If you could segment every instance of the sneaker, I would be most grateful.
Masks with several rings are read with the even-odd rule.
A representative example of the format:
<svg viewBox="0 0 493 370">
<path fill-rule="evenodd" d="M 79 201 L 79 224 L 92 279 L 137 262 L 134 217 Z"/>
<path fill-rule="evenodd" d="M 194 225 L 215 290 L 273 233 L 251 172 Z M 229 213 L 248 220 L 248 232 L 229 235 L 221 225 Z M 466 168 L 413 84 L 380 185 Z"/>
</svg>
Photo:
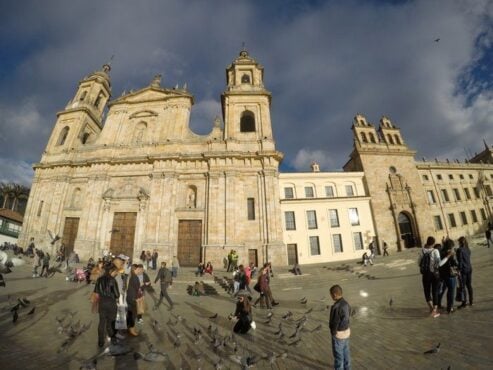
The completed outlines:
<svg viewBox="0 0 493 370">
<path fill-rule="evenodd" d="M 137 320 L 138 325 L 139 324 L 143 324 L 144 322 L 142 318 L 141 318 Z"/>
<path fill-rule="evenodd" d="M 433 311 L 431 315 L 433 318 L 436 318 L 440 316 L 440 313 L 436 311 Z"/>
<path fill-rule="evenodd" d="M 124 340 L 126 338 L 123 334 L 119 333 L 118 332 L 115 336 L 116 338 L 120 340 Z"/>
</svg>

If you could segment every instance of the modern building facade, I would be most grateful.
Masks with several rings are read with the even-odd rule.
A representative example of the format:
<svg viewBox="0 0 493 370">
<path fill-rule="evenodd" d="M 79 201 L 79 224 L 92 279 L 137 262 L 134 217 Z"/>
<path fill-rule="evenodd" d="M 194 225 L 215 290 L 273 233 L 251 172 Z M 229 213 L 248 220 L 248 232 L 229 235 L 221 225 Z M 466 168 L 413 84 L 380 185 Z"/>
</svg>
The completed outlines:
<svg viewBox="0 0 493 370">
<path fill-rule="evenodd" d="M 244 50 L 226 69 L 226 88 L 221 96 L 222 119 L 216 118 L 208 135 L 197 135 L 190 130 L 189 123 L 193 97 L 185 88 L 163 88 L 159 74 L 146 87 L 113 99 L 108 65 L 81 80 L 72 100 L 59 112 L 50 138 L 39 163 L 34 165 L 35 173 L 19 241 L 20 246 L 26 246 L 32 236 L 41 248 L 50 248 L 50 233 L 58 234 L 68 250 L 75 250 L 81 258 L 96 257 L 108 250 L 116 254 L 122 253 L 137 258 L 143 250 L 157 250 L 161 259 L 169 261 L 176 255 L 182 265 L 193 266 L 204 260 L 220 266 L 230 249 L 236 249 L 243 263 L 253 262 L 259 264 L 269 261 L 276 265 L 312 263 L 358 258 L 373 239 L 379 246 L 385 241 L 391 251 L 420 245 L 428 235 L 457 237 L 481 231 L 492 217 L 493 164 L 484 163 L 461 163 L 415 162 L 415 152 L 407 146 L 397 126 L 384 116 L 377 128 L 359 114 L 353 121 L 353 150 L 343 172 L 320 172 L 316 164 L 307 173 L 278 173 L 283 155 L 276 149 L 270 114 L 271 94 L 264 86 L 264 68 Z"/>
</svg>

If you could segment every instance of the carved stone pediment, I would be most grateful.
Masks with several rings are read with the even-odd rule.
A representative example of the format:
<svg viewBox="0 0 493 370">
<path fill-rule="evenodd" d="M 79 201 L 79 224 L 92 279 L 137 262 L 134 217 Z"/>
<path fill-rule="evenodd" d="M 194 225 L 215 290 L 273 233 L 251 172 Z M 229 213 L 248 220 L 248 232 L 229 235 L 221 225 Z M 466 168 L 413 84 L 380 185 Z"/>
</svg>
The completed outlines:
<svg viewBox="0 0 493 370">
<path fill-rule="evenodd" d="M 126 183 L 121 186 L 114 189 L 110 188 L 105 191 L 102 196 L 103 199 L 108 200 L 115 199 L 113 200 L 122 199 L 137 199 L 141 201 L 149 199 L 149 193 L 146 189 L 135 184 L 130 183 Z"/>
<path fill-rule="evenodd" d="M 136 112 L 129 116 L 130 119 L 140 118 L 153 117 L 158 116 L 158 113 L 151 110 L 141 110 L 143 111 Z"/>
</svg>

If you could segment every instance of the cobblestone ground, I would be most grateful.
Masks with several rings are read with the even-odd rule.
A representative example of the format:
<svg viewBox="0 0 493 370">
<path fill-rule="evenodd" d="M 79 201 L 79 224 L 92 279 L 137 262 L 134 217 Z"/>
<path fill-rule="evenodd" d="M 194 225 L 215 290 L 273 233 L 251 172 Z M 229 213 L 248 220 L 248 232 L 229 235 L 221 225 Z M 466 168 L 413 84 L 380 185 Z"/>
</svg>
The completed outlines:
<svg viewBox="0 0 493 370">
<path fill-rule="evenodd" d="M 134 351 L 147 352 L 149 343 L 170 355 L 165 362 L 155 363 L 135 360 L 132 354 L 116 357 L 102 356 L 97 359 L 97 369 L 213 369 L 217 366 L 223 369 L 239 369 L 238 360 L 251 354 L 257 361 L 255 367 L 259 369 L 329 369 L 333 364 L 328 327 L 329 286 L 336 283 L 342 285 L 345 297 L 356 311 L 352 319 L 351 356 L 354 369 L 493 369 L 492 343 L 493 333 L 493 290 L 491 282 L 493 263 L 493 248 L 487 249 L 480 240 L 472 243 L 473 268 L 474 306 L 460 310 L 450 315 L 444 314 L 434 319 L 429 317 L 421 288 L 421 280 L 416 263 L 418 249 L 407 250 L 384 258 L 379 256 L 373 266 L 365 267 L 354 261 L 302 267 L 304 275 L 294 277 L 284 268 L 277 268 L 271 284 L 273 292 L 280 305 L 274 308 L 272 320 L 267 324 L 267 310 L 253 309 L 257 328 L 251 335 L 233 337 L 237 344 L 236 353 L 231 340 L 215 349 L 208 331 L 210 324 L 221 337 L 230 335 L 233 323 L 226 318 L 234 309 L 234 302 L 222 286 L 211 278 L 203 278 L 209 295 L 200 297 L 191 297 L 186 288 L 196 280 L 192 269 L 182 269 L 169 294 L 177 305 L 172 312 L 162 305 L 159 311 L 150 310 L 145 314 L 139 337 L 124 340 Z M 23 266 L 4 276 L 8 287 L 0 289 L 0 369 L 79 369 L 82 363 L 101 352 L 97 346 L 97 332 L 98 316 L 91 313 L 88 299 L 92 286 L 69 282 L 60 274 L 48 279 L 32 279 L 29 266 Z M 58 333 L 56 317 L 66 317 L 66 323 L 71 320 L 69 312 L 75 312 L 73 322 L 80 320 L 80 324 L 92 323 L 89 329 L 62 350 L 65 337 Z M 22 296 L 31 301 L 28 307 L 20 308 L 18 321 L 14 324 L 9 309 Z M 308 319 L 299 337 L 290 338 L 295 331 L 296 322 L 305 315 Z M 194 327 L 202 329 L 203 337 L 196 344 L 192 333 Z M 424 356 L 424 351 L 434 347 L 441 342 L 440 352 Z M 271 361 L 264 359 L 271 351 L 280 356 Z M 277 334 L 280 322 L 285 335 L 282 339 Z M 215 275 L 221 278 L 230 274 L 220 270 Z M 286 320 L 282 318 L 289 310 L 294 315 Z M 36 307 L 35 314 L 27 315 L 32 306 Z M 147 296 L 148 306 L 152 305 L 153 297 Z M 150 324 L 155 320 L 160 324 L 156 328 Z M 304 296 L 307 300 L 306 305 L 299 302 Z M 217 312 L 217 319 L 210 319 Z"/>
</svg>

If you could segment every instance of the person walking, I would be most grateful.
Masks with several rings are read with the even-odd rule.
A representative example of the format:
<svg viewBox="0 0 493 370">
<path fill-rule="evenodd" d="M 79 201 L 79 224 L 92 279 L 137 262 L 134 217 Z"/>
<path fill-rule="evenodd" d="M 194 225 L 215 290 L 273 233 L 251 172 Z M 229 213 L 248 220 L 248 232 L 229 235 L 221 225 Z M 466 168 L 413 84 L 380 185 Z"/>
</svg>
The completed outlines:
<svg viewBox="0 0 493 370">
<path fill-rule="evenodd" d="M 468 245 L 467 239 L 463 236 L 459 238 L 459 247 L 457 251 L 457 258 L 459 269 L 462 288 L 462 304 L 457 308 L 462 308 L 466 307 L 467 303 L 467 297 L 469 297 L 469 305 L 473 306 L 473 299 L 472 276 L 472 267 L 470 258 L 471 254 L 471 251 Z"/>
<path fill-rule="evenodd" d="M 388 249 L 388 245 L 384 240 L 383 245 L 383 256 L 389 256 Z"/>
<path fill-rule="evenodd" d="M 332 338 L 332 350 L 334 361 L 334 369 L 339 370 L 351 370 L 350 349 L 349 343 L 350 333 L 350 317 L 351 309 L 347 301 L 343 297 L 343 293 L 342 288 L 338 285 L 333 285 L 330 289 L 330 294 L 335 303 L 331 306 L 329 325 Z"/>
<path fill-rule="evenodd" d="M 98 278 L 95 285 L 94 292 L 98 294 L 99 298 L 98 307 L 99 314 L 98 337 L 98 346 L 103 347 L 105 340 L 107 334 L 111 339 L 111 343 L 116 343 L 116 334 L 115 325 L 117 310 L 117 301 L 120 297 L 120 293 L 117 282 L 114 277 L 117 275 L 118 271 L 116 267 L 110 265 L 105 267 L 103 275 Z"/>
<path fill-rule="evenodd" d="M 48 277 L 48 273 L 50 261 L 50 256 L 47 252 L 43 254 L 42 259 L 42 269 L 40 275 L 41 277 L 46 276 L 44 277 Z"/>
<path fill-rule="evenodd" d="M 166 262 L 161 262 L 161 267 L 158 272 L 155 279 L 154 283 L 160 282 L 161 290 L 160 297 L 157 303 L 154 307 L 154 310 L 157 310 L 162 301 L 163 297 L 166 299 L 169 304 L 169 310 L 173 309 L 174 305 L 172 301 L 167 292 L 168 287 L 172 286 L 172 274 L 166 266 Z"/>
<path fill-rule="evenodd" d="M 38 269 L 41 264 L 40 252 L 38 249 L 34 248 L 33 250 L 34 252 L 33 265 L 32 263 L 33 269 L 33 273 L 32 277 L 35 278 L 39 276 L 38 273 Z"/>
<path fill-rule="evenodd" d="M 491 236 L 491 231 L 489 227 L 488 227 L 485 232 L 485 235 L 487 243 L 487 247 L 490 248 L 490 244 L 492 243 Z"/>
</svg>

